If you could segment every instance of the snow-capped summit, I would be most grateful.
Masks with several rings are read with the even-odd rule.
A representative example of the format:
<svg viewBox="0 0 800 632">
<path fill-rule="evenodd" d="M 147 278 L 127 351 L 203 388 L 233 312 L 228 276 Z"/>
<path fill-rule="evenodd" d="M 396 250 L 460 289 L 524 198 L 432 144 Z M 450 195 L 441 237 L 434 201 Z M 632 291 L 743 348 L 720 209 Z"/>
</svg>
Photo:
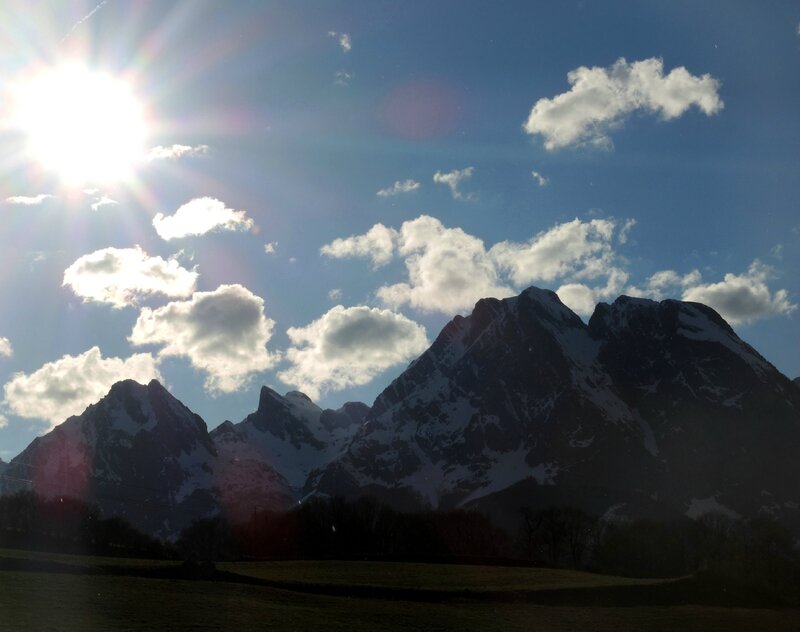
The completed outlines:
<svg viewBox="0 0 800 632">
<path fill-rule="evenodd" d="M 195 517 L 215 511 L 213 496 L 213 464 L 216 454 L 203 420 L 188 409 L 155 380 L 145 386 L 130 379 L 114 384 L 106 396 L 79 415 L 70 417 L 47 434 L 36 439 L 9 464 L 4 489 L 28 488 L 45 497 L 71 496 L 97 504 L 105 514 L 122 516 L 138 528 L 151 533 L 169 535 L 176 533 Z"/>
<path fill-rule="evenodd" d="M 797 450 L 800 446 L 800 391 L 733 331 L 715 311 L 701 304 L 620 297 L 612 304 L 599 304 L 587 326 L 551 292 L 530 288 L 514 299 L 481 299 L 470 316 L 452 319 L 427 351 L 381 393 L 347 451 L 338 459 L 309 478 L 306 491 L 355 495 L 367 490 L 399 504 L 417 499 L 441 507 L 497 502 L 490 499 L 505 494 L 506 503 L 552 503 L 577 504 L 599 514 L 613 504 L 625 503 L 630 513 L 659 511 L 679 515 L 718 505 L 745 517 L 765 510 L 800 529 Z M 765 506 L 763 489 L 772 495 Z"/>
<path fill-rule="evenodd" d="M 349 403 L 338 410 L 323 410 L 301 392 L 291 391 L 282 396 L 264 385 L 261 390 L 257 409 L 238 424 L 225 423 L 214 430 L 211 435 L 219 454 L 220 461 L 227 471 L 240 473 L 228 477 L 230 484 L 239 490 L 251 489 L 245 496 L 254 498 L 268 488 L 275 501 L 270 508 L 283 508 L 289 503 L 300 498 L 300 493 L 310 472 L 325 465 L 343 450 L 368 411 L 368 407 L 360 403 Z M 271 472 L 267 474 L 268 481 L 258 472 L 266 472 L 264 465 L 283 480 L 279 482 Z"/>
</svg>

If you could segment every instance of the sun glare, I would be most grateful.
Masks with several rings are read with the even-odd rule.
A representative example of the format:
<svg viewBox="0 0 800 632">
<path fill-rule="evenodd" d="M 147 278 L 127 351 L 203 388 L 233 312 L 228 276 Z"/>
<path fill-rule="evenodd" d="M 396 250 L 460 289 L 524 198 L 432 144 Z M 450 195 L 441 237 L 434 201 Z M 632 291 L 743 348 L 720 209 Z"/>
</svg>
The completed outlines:
<svg viewBox="0 0 800 632">
<path fill-rule="evenodd" d="M 136 162 L 142 158 L 146 131 L 142 108 L 124 81 L 89 69 L 78 64 L 70 64 L 44 71 L 22 84 L 18 90 L 17 119 L 28 140 L 28 151 L 31 158 L 58 176 L 67 184 L 106 183 L 123 180 L 131 176 Z"/>
</svg>

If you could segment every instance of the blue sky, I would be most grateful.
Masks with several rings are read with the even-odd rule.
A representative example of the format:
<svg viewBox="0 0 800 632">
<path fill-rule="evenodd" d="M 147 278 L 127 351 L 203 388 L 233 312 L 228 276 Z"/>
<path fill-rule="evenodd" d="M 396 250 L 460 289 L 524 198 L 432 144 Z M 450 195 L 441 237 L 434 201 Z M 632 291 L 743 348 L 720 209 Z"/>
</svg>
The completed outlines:
<svg viewBox="0 0 800 632">
<path fill-rule="evenodd" d="M 799 118 L 800 5 L 790 2 L 563 2 L 108 2 L 5 2 L 0 10 L 1 228 L 0 378 L 3 389 L 0 459 L 13 457 L 35 436 L 99 398 L 117 378 L 157 376 L 212 427 L 229 417 L 236 422 L 256 407 L 258 386 L 305 390 L 327 407 L 357 398 L 369 402 L 427 345 L 454 313 L 467 313 L 480 295 L 508 296 L 532 284 L 557 290 L 564 301 L 587 319 L 595 302 L 624 294 L 706 301 L 728 318 L 739 334 L 791 378 L 800 375 L 798 346 L 800 293 Z M 141 113 L 142 132 L 138 128 L 127 106 Z"/>
</svg>

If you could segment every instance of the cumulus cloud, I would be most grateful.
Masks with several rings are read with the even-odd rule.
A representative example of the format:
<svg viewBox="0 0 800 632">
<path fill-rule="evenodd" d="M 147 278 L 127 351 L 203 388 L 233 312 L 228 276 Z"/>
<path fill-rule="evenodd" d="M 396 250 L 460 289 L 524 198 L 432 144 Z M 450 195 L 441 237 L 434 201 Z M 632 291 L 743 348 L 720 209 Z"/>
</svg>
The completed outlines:
<svg viewBox="0 0 800 632">
<path fill-rule="evenodd" d="M 285 354 L 292 366 L 277 375 L 282 381 L 300 388 L 313 398 L 317 398 L 323 392 L 340 390 L 347 387 L 366 384 L 386 369 L 414 358 L 429 346 L 424 327 L 393 311 L 361 306 L 347 308 L 338 305 L 307 326 L 290 328 L 287 333 L 293 345 Z"/>
<path fill-rule="evenodd" d="M 118 308 L 136 304 L 140 298 L 156 294 L 160 294 L 171 297 L 183 297 L 190 296 L 195 288 L 198 272 L 181 267 L 175 259 L 164 260 L 160 257 L 151 257 L 138 246 L 121 250 L 112 247 L 99 250 L 81 257 L 65 270 L 62 285 L 70 287 L 76 295 L 81 297 L 86 301 L 108 303 Z"/>
<path fill-rule="evenodd" d="M 349 53 L 352 49 L 352 44 L 351 37 L 349 33 L 341 33 L 334 31 L 329 31 L 328 36 L 336 39 L 340 47 L 344 53 Z"/>
<path fill-rule="evenodd" d="M 773 269 L 757 260 L 750 265 L 746 273 L 739 275 L 728 273 L 721 282 L 695 285 L 685 290 L 683 294 L 683 300 L 699 302 L 710 306 L 720 313 L 731 324 L 741 324 L 776 315 L 788 315 L 797 309 L 797 305 L 790 302 L 787 291 L 783 289 L 771 292 L 766 282 L 773 273 Z"/>
<path fill-rule="evenodd" d="M 580 67 L 567 73 L 571 89 L 550 99 L 542 98 L 535 103 L 523 128 L 529 134 L 543 136 L 546 150 L 554 150 L 573 145 L 610 146 L 609 131 L 620 124 L 634 112 L 641 111 L 658 115 L 665 121 L 680 117 L 690 106 L 695 106 L 708 116 L 720 111 L 724 105 L 718 94 L 720 82 L 709 74 L 698 76 L 691 75 L 684 67 L 676 67 L 665 76 L 662 59 L 654 58 L 629 63 L 621 57 L 611 67 Z"/>
<path fill-rule="evenodd" d="M 407 179 L 403 181 L 395 181 L 393 185 L 377 191 L 376 195 L 380 197 L 390 197 L 405 193 L 411 192 L 419 189 L 421 185 L 420 183 L 412 179 Z"/>
<path fill-rule="evenodd" d="M 398 236 L 399 254 L 404 257 L 409 279 L 407 283 L 400 283 L 379 288 L 376 294 L 384 303 L 393 307 L 407 304 L 424 311 L 440 311 L 451 313 L 472 307 L 478 299 L 488 296 L 502 297 L 513 295 L 513 290 L 500 282 L 496 267 L 488 254 L 482 241 L 458 228 L 447 228 L 437 219 L 423 214 L 416 219 L 404 222 Z"/>
<path fill-rule="evenodd" d="M 252 228 L 254 224 L 244 211 L 236 211 L 226 207 L 224 203 L 218 199 L 207 197 L 193 199 L 180 207 L 173 216 L 166 216 L 161 213 L 156 214 L 152 222 L 157 232 L 163 239 L 168 240 L 194 235 L 202 235 L 214 230 L 246 231 Z"/>
<path fill-rule="evenodd" d="M 271 338 L 274 322 L 264 315 L 264 300 L 238 284 L 221 286 L 211 292 L 196 292 L 189 301 L 170 303 L 157 309 L 144 308 L 141 312 L 128 339 L 136 346 L 153 344 L 163 346 L 158 357 L 179 356 L 188 358 L 192 366 L 206 373 L 205 387 L 212 392 L 232 392 L 244 386 L 253 373 L 269 369 L 278 361 L 278 356 L 267 351 L 266 344 Z"/>
<path fill-rule="evenodd" d="M 594 310 L 598 302 L 614 300 L 621 294 L 629 278 L 629 274 L 623 269 L 616 267 L 610 267 L 607 272 L 606 282 L 604 285 L 590 286 L 584 283 L 572 282 L 561 285 L 556 292 L 562 302 L 575 312 L 584 316 L 590 315 Z"/>
<path fill-rule="evenodd" d="M 771 291 L 767 283 L 773 272 L 769 266 L 756 260 L 744 275 L 726 274 L 720 283 L 704 283 L 698 269 L 681 274 L 673 270 L 661 270 L 635 285 L 629 283 L 631 274 L 629 261 L 617 251 L 617 246 L 624 245 L 636 221 L 597 218 L 585 221 L 578 219 L 558 224 L 521 243 L 505 241 L 496 244 L 487 250 L 482 241 L 458 228 L 447 228 L 436 218 L 424 215 L 402 224 L 399 232 L 379 224 L 366 234 L 332 242 L 338 246 L 330 256 L 347 257 L 363 256 L 387 262 L 394 255 L 404 260 L 408 280 L 379 287 L 375 294 L 387 307 L 396 308 L 405 305 L 427 312 L 436 311 L 451 314 L 466 311 L 481 297 L 509 297 L 531 284 L 554 287 L 562 302 L 581 315 L 590 315 L 599 301 L 611 301 L 622 293 L 655 299 L 676 298 L 704 303 L 714 308 L 733 325 L 773 316 L 790 314 L 797 308 L 784 289 Z M 387 237 L 384 250 L 378 249 L 365 237 L 376 228 Z"/>
<path fill-rule="evenodd" d="M 379 223 L 373 226 L 365 235 L 355 235 L 345 238 L 338 238 L 329 244 L 323 246 L 320 250 L 321 254 L 335 258 L 363 257 L 371 259 L 374 268 L 378 268 L 388 263 L 392 258 L 395 248 L 395 242 L 398 232 Z"/>
<path fill-rule="evenodd" d="M 278 243 L 277 241 L 273 242 L 269 242 L 264 245 L 264 252 L 267 254 L 275 254 Z"/>
<path fill-rule="evenodd" d="M 470 194 L 465 195 L 459 191 L 459 187 L 462 182 L 470 178 L 474 172 L 474 168 L 470 166 L 460 170 L 455 170 L 445 173 L 438 171 L 434 174 L 433 179 L 435 183 L 447 185 L 450 188 L 453 199 L 460 199 L 469 198 Z"/>
<path fill-rule="evenodd" d="M 557 225 L 546 231 L 541 232 L 525 243 L 501 242 L 492 247 L 490 254 L 501 270 L 508 273 L 512 281 L 518 286 L 540 281 L 549 282 L 580 271 L 580 276 L 591 278 L 601 275 L 613 253 L 612 242 L 615 226 L 614 219 L 596 219 L 586 222 L 577 219 Z"/>
<path fill-rule="evenodd" d="M 13 357 L 13 348 L 11 343 L 9 339 L 5 337 L 0 337 L 0 357 Z"/>
<path fill-rule="evenodd" d="M 45 364 L 31 374 L 15 373 L 4 386 L 4 405 L 17 416 L 45 420 L 54 425 L 73 415 L 79 414 L 88 406 L 103 397 L 115 382 L 126 379 L 132 379 L 145 384 L 152 379 L 161 379 L 155 360 L 150 353 L 136 354 L 124 359 L 115 357 L 103 358 L 99 348 L 95 346 L 78 356 L 65 355 L 60 359 Z"/>
<path fill-rule="evenodd" d="M 55 198 L 55 196 L 50 194 L 39 194 L 35 196 L 14 196 L 8 197 L 4 200 L 7 204 L 16 205 L 31 206 L 40 205 L 47 201 Z"/>
<path fill-rule="evenodd" d="M 531 173 L 534 180 L 538 185 L 540 187 L 546 187 L 549 183 L 549 178 L 545 177 L 540 173 L 534 170 Z"/>
<path fill-rule="evenodd" d="M 159 145 L 150 149 L 146 157 L 147 161 L 162 160 L 173 160 L 188 156 L 203 156 L 207 154 L 209 150 L 208 145 L 203 144 L 194 146 L 178 144 L 174 144 L 169 146 L 163 146 Z"/>
</svg>

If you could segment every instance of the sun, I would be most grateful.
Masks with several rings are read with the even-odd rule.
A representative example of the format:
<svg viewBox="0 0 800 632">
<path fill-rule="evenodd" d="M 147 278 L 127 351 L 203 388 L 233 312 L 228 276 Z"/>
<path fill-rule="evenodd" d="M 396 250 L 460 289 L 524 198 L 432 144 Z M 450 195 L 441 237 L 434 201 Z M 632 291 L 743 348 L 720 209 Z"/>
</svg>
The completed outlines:
<svg viewBox="0 0 800 632">
<path fill-rule="evenodd" d="M 16 117 L 19 126 L 27 137 L 27 150 L 29 157 L 70 185 L 95 184 L 106 184 L 130 178 L 138 161 L 142 158 L 146 134 L 145 116 L 142 107 L 125 81 L 90 69 L 78 63 L 71 63 L 42 71 L 22 83 L 16 91 L 17 100 Z"/>
</svg>

